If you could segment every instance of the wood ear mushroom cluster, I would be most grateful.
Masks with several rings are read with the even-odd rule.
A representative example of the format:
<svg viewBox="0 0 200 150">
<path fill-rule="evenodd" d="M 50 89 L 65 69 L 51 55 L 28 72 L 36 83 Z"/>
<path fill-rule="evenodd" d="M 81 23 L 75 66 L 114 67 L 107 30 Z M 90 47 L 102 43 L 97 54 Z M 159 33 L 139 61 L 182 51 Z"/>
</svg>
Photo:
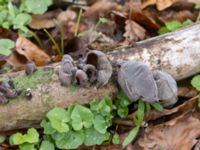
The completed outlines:
<svg viewBox="0 0 200 150">
<path fill-rule="evenodd" d="M 120 67 L 118 73 L 118 82 L 123 90 L 132 101 L 135 101 L 139 99 L 144 100 L 142 101 L 152 102 L 160 100 L 163 104 L 164 107 L 168 107 L 171 106 L 177 102 L 177 85 L 175 79 L 169 74 L 165 72 L 157 70 L 150 70 L 150 68 L 145 64 L 141 62 L 131 61 L 127 61 L 120 63 Z"/>
<path fill-rule="evenodd" d="M 86 56 L 83 61 L 83 62 L 79 63 L 81 64 L 75 65 L 75 63 L 71 56 L 67 55 L 64 55 L 63 59 L 62 57 L 61 66 L 59 72 L 59 78 L 61 82 L 62 85 L 67 86 L 72 85 L 70 84 L 75 83 L 81 86 L 82 87 L 87 87 L 91 85 L 92 84 L 96 84 L 97 87 L 99 87 L 103 86 L 108 83 L 109 80 L 112 74 L 112 66 L 105 54 L 100 51 L 96 50 L 94 50 L 89 52 L 88 52 Z"/>
</svg>

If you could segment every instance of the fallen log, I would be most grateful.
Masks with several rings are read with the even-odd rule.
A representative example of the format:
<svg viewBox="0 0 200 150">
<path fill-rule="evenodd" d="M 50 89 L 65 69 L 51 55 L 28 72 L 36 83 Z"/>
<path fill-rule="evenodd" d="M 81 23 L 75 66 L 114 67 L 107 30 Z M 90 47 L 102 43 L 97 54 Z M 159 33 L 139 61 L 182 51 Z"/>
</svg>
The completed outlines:
<svg viewBox="0 0 200 150">
<path fill-rule="evenodd" d="M 47 111 L 56 106 L 65 107 L 75 103 L 87 103 L 94 99 L 101 99 L 105 95 L 115 95 L 118 91 L 117 87 L 113 81 L 109 82 L 106 86 L 98 89 L 94 87 L 86 88 L 62 87 L 58 79 L 57 71 L 59 67 L 59 64 L 55 64 L 47 69 L 41 69 L 38 74 L 43 74 L 38 76 L 34 75 L 31 77 L 24 76 L 24 72 L 13 73 L 0 76 L 0 79 L 3 80 L 7 77 L 11 77 L 21 88 L 26 88 L 31 87 L 32 91 L 31 90 L 32 97 L 30 101 L 25 97 L 19 97 L 16 99 L 5 105 L 0 105 L 0 132 L 11 130 L 31 127 L 39 124 L 41 120 L 45 115 Z M 180 80 L 188 77 L 196 73 L 200 72 L 200 24 L 195 24 L 195 25 L 167 34 L 136 43 L 136 45 L 132 47 L 120 48 L 107 54 L 109 59 L 114 62 L 122 60 L 138 60 L 144 62 L 154 69 L 160 69 L 169 73 L 177 80 Z"/>
</svg>

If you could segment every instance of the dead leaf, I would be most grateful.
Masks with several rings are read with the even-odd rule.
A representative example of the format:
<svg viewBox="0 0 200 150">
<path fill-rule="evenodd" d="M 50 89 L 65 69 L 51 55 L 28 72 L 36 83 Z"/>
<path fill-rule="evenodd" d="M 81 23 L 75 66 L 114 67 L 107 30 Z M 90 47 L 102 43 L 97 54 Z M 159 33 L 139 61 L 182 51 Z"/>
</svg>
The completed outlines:
<svg viewBox="0 0 200 150">
<path fill-rule="evenodd" d="M 196 15 L 190 11 L 188 10 L 183 10 L 179 11 L 173 10 L 166 10 L 168 11 L 157 12 L 158 16 L 159 19 L 162 20 L 163 23 L 170 22 L 168 21 L 176 20 L 182 22 L 188 19 L 193 20 L 191 21 L 195 21 L 196 17 Z"/>
<path fill-rule="evenodd" d="M 144 138 L 139 139 L 138 143 L 141 147 L 141 150 L 158 150 L 162 149 L 169 150 L 190 150 L 197 142 L 196 138 L 200 136 L 200 120 L 196 118 L 193 117 L 191 113 L 187 115 L 183 115 L 182 118 L 172 120 L 171 122 L 177 122 L 170 125 L 169 124 L 163 124 L 152 127 L 153 128 L 149 127 L 145 130 L 144 137 Z"/>
<path fill-rule="evenodd" d="M 57 26 L 56 25 L 55 21 L 54 21 L 58 15 L 58 14 L 62 12 L 60 9 L 57 9 L 46 13 L 42 15 L 32 15 L 32 20 L 29 25 L 32 29 L 37 29 L 37 30 L 45 28 L 47 29 L 50 28 Z"/>
<path fill-rule="evenodd" d="M 200 3 L 200 0 L 143 0 L 142 5 L 142 9 L 143 9 L 151 5 L 156 5 L 157 9 L 160 11 L 164 10 L 164 9 L 168 8 L 174 4 L 178 2 L 182 2 L 181 1 L 188 3 L 192 3 L 196 4 Z"/>
<path fill-rule="evenodd" d="M 127 42 L 132 44 L 137 41 L 139 40 L 143 40 L 145 37 L 145 31 L 146 33 L 145 29 L 134 21 L 130 20 L 128 20 L 124 23 L 126 23 L 124 37 L 125 37 Z"/>
<path fill-rule="evenodd" d="M 142 4 L 142 7 L 143 9 L 150 5 L 155 5 L 156 4 L 158 10 L 160 11 L 165 9 L 169 7 L 173 4 L 179 0 L 144 0 Z"/>
<path fill-rule="evenodd" d="M 30 24 L 29 25 L 32 29 L 36 29 L 38 30 L 46 28 L 47 29 L 55 27 L 58 24 L 65 24 L 69 22 L 70 21 L 75 20 L 77 16 L 75 12 L 76 11 L 74 11 L 69 8 L 67 9 L 68 10 L 62 11 L 59 9 L 52 11 L 46 13 L 42 15 L 32 15 L 32 20 Z"/>
<path fill-rule="evenodd" d="M 24 37 L 23 36 L 19 36 L 16 42 L 16 51 L 21 55 L 25 56 L 28 61 L 33 61 L 35 62 L 37 66 L 42 66 L 48 63 L 49 61 L 50 63 L 50 58 L 45 52 L 30 41 Z"/>
<path fill-rule="evenodd" d="M 141 12 L 133 12 L 131 15 L 131 19 L 135 21 L 142 26 L 147 29 L 151 31 L 151 30 L 156 31 L 160 28 L 161 24 L 163 24 L 163 23 L 159 21 L 161 20 L 159 20 L 157 15 L 158 13 L 151 10 L 152 11 L 148 10 L 144 10 Z"/>
<path fill-rule="evenodd" d="M 113 10 L 119 10 L 121 9 L 120 5 L 119 5 L 116 3 L 111 1 L 105 0 L 102 0 L 98 1 L 95 3 L 85 11 L 84 16 L 85 17 L 89 17 L 94 16 L 98 18 L 97 16 L 102 16 L 104 14 Z"/>
</svg>

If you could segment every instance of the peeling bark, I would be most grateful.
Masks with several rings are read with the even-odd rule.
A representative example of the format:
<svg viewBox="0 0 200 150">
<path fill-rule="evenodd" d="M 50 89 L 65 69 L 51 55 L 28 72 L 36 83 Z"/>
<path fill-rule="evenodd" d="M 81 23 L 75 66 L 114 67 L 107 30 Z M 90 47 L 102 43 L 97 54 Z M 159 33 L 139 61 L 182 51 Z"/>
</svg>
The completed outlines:
<svg viewBox="0 0 200 150">
<path fill-rule="evenodd" d="M 128 48 L 122 48 L 109 53 L 107 54 L 111 61 L 130 60 L 136 60 L 143 61 L 151 67 L 155 69 L 160 69 L 169 73 L 174 76 L 176 80 L 180 80 L 188 77 L 196 73 L 200 72 L 200 24 L 197 24 L 190 27 L 171 33 L 153 38 L 137 43 L 134 47 Z M 82 88 L 76 88 L 74 91 L 70 86 L 69 88 L 63 87 L 60 84 L 57 73 L 56 73 L 59 67 L 59 64 L 55 64 L 51 67 L 55 70 L 53 74 L 49 81 L 43 84 L 39 84 L 32 92 L 33 98 L 29 101 L 25 98 L 19 98 L 10 102 L 9 104 L 4 105 L 0 105 L 0 132 L 16 129 L 27 128 L 39 124 L 41 120 L 45 115 L 47 111 L 56 106 L 66 107 L 71 104 L 78 103 L 87 103 L 91 100 L 95 99 L 99 99 L 107 94 L 112 96 L 116 94 L 118 90 L 116 85 L 111 81 L 105 86 L 99 89 L 94 88 L 96 87 Z M 2 76 L 20 76 L 24 75 L 24 72 L 20 72 L 16 73 L 8 74 Z"/>
</svg>

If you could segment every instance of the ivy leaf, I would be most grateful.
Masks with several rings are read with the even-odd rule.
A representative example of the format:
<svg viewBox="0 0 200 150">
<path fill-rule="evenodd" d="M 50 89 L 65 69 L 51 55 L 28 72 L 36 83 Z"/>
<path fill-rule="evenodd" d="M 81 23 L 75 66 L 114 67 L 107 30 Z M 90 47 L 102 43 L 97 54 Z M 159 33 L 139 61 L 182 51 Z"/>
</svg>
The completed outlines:
<svg viewBox="0 0 200 150">
<path fill-rule="evenodd" d="M 70 131 L 64 134 L 66 135 L 61 139 L 59 140 L 56 140 L 56 146 L 60 149 L 76 149 L 81 145 L 83 144 L 85 136 L 83 131 L 82 130 L 80 131 Z"/>
<path fill-rule="evenodd" d="M 34 144 L 26 143 L 19 145 L 20 150 L 37 150 L 34 148 Z"/>
<path fill-rule="evenodd" d="M 122 147 L 124 147 L 131 143 L 138 133 L 139 131 L 140 126 L 135 126 L 137 127 L 133 128 L 125 139 L 122 145 L 124 146 Z"/>
<path fill-rule="evenodd" d="M 150 103 L 153 108 L 157 111 L 163 112 L 163 106 L 158 102 L 153 102 L 155 103 Z"/>
<path fill-rule="evenodd" d="M 92 126 L 93 120 L 93 113 L 87 108 L 83 106 L 79 105 L 75 105 L 75 106 L 71 113 L 72 125 L 72 126 L 74 129 L 75 130 L 81 130 L 82 128 L 83 127 L 88 128 Z"/>
<path fill-rule="evenodd" d="M 113 144 L 119 144 L 120 143 L 120 139 L 119 134 L 115 133 L 113 136 L 112 141 Z"/>
<path fill-rule="evenodd" d="M 193 77 L 191 81 L 192 86 L 198 90 L 199 92 L 200 90 L 200 75 L 197 75 Z"/>
<path fill-rule="evenodd" d="M 104 119 L 105 118 L 100 115 L 96 115 L 98 116 L 95 116 L 94 121 L 94 128 L 99 132 L 103 134 L 105 134 L 107 130 L 108 126 L 106 120 Z"/>
<path fill-rule="evenodd" d="M 69 131 L 69 127 L 68 124 L 65 124 L 70 121 L 69 112 L 62 108 L 54 107 L 56 108 L 54 108 L 47 113 L 47 117 L 50 121 L 53 128 L 57 130 L 59 132 L 65 132 Z"/>
<path fill-rule="evenodd" d="M 48 141 L 42 141 L 41 145 L 39 150 L 55 150 L 54 144 Z"/>
<path fill-rule="evenodd" d="M 94 129 L 94 127 L 92 127 L 85 130 L 85 136 L 84 145 L 89 146 L 96 145 L 100 145 L 105 141 L 106 141 L 110 138 L 110 134 L 107 132 L 104 134 L 101 133 Z"/>
<path fill-rule="evenodd" d="M 8 39 L 0 39 L 0 54 L 5 55 L 7 56 L 11 54 L 11 49 L 15 47 L 15 44 L 12 40 Z"/>
<path fill-rule="evenodd" d="M 30 128 L 29 130 L 28 128 L 27 134 L 23 135 L 25 136 L 23 137 L 25 142 L 31 143 L 35 143 L 39 142 L 39 135 L 36 129 L 32 128 Z"/>
<path fill-rule="evenodd" d="M 23 6 L 26 11 L 30 13 L 37 14 L 42 14 L 47 11 L 48 7 L 54 2 L 51 0 L 24 0 Z"/>
</svg>

